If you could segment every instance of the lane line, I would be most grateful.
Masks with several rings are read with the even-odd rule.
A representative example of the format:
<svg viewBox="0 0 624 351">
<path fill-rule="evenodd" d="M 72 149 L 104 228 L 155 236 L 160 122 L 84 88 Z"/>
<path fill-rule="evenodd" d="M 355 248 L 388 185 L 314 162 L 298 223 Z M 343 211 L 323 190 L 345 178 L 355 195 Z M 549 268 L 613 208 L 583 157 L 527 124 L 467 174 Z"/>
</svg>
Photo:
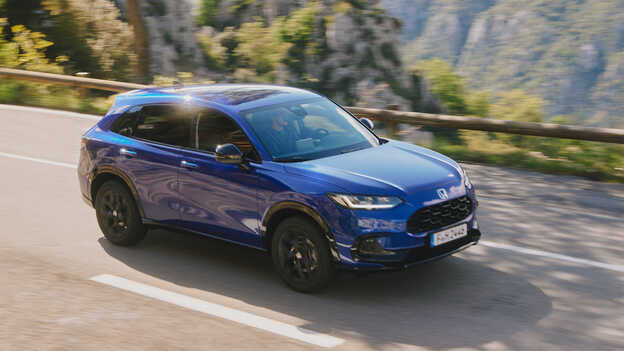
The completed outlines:
<svg viewBox="0 0 624 351">
<path fill-rule="evenodd" d="M 501 249 L 523 254 L 549 258 L 575 263 L 582 264 L 619 272 L 624 272 L 624 266 L 620 265 L 609 264 L 601 262 L 573 257 L 539 250 L 525 248 L 504 244 L 487 241 L 480 241 L 479 243 L 487 247 Z"/>
<path fill-rule="evenodd" d="M 77 165 L 66 163 L 53 161 L 44 159 L 36 158 L 29 157 L 20 155 L 1 152 L 0 151 L 0 156 L 4 156 L 10 158 L 35 162 L 46 164 L 63 167 L 76 169 Z"/>
<path fill-rule="evenodd" d="M 85 114 L 73 112 L 56 110 L 49 109 L 37 107 L 22 106 L 12 105 L 6 105 L 0 104 L 0 110 L 16 111 L 20 111 L 35 112 L 65 117 L 74 118 L 79 118 L 91 120 L 101 120 L 101 117 L 94 115 Z M 39 116 L 34 114 L 31 116 Z"/>
<path fill-rule="evenodd" d="M 328 335 L 301 328 L 270 319 L 198 299 L 136 282 L 112 275 L 108 274 L 91 277 L 90 280 L 166 302 L 182 307 L 266 331 L 294 339 L 325 348 L 331 348 L 343 344 L 345 340 Z"/>
<path fill-rule="evenodd" d="M 624 265 L 619 265 L 611 264 L 568 256 L 550 252 L 520 247 L 499 243 L 487 241 L 480 241 L 480 244 L 487 247 L 501 249 L 523 254 L 535 256 L 551 258 L 574 263 L 582 264 L 619 272 L 624 272 Z M 29 157 L 8 153 L 0 152 L 0 156 L 3 156 L 11 158 L 36 162 L 46 164 L 76 169 L 76 165 L 42 159 Z"/>
</svg>

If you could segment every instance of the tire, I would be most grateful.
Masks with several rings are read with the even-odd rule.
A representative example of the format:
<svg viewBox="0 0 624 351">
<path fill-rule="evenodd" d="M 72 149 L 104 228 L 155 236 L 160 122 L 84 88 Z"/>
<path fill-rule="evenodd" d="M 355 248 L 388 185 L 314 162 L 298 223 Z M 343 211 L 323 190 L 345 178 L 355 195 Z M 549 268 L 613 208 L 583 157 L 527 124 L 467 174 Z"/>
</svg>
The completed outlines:
<svg viewBox="0 0 624 351">
<path fill-rule="evenodd" d="M 97 219 L 99 226 L 107 240 L 116 245 L 123 246 L 130 246 L 135 245 L 141 241 L 146 235 L 146 229 L 142 222 L 141 218 L 134 199 L 126 186 L 117 181 L 112 180 L 105 183 L 98 189 L 95 201 L 95 206 Z"/>
<path fill-rule="evenodd" d="M 304 217 L 291 217 L 282 221 L 278 226 L 273 236 L 271 249 L 273 262 L 275 269 L 284 282 L 293 289 L 300 292 L 306 293 L 319 291 L 326 287 L 334 276 L 335 268 L 332 261 L 328 242 L 321 232 L 317 224 Z"/>
</svg>

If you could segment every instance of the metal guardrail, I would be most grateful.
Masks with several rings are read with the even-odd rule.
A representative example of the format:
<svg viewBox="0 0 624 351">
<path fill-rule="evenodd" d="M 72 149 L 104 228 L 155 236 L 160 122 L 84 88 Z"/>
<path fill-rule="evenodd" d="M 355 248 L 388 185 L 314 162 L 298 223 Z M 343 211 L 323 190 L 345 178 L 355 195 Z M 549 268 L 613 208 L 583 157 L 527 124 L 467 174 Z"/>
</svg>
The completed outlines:
<svg viewBox="0 0 624 351">
<path fill-rule="evenodd" d="M 389 110 L 354 107 L 346 107 L 349 111 L 360 117 L 366 117 L 393 125 L 400 123 L 416 125 L 441 127 L 445 128 L 474 130 L 524 135 L 561 138 L 624 144 L 624 129 L 599 128 L 541 123 L 534 123 L 460 116 L 453 116 Z M 122 92 L 149 87 L 145 85 L 55 74 L 28 71 L 4 68 L 0 68 L 0 77 L 5 78 L 38 82 L 49 84 L 58 84 L 116 92 Z"/>
<path fill-rule="evenodd" d="M 138 84 L 112 81 L 56 74 L 4 68 L 0 68 L 0 77 L 21 80 L 52 84 L 74 86 L 84 88 L 88 88 L 107 91 L 118 92 L 125 92 L 136 89 L 145 88 L 149 86 Z"/>
</svg>

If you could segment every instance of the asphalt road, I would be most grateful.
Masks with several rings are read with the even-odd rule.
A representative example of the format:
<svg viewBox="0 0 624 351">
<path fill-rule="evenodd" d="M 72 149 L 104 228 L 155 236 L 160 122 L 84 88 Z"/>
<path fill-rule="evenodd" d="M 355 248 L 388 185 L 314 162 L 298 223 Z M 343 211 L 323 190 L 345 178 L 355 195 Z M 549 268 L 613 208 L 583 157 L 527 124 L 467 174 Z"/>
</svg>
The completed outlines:
<svg viewBox="0 0 624 351">
<path fill-rule="evenodd" d="M 94 211 L 81 201 L 75 172 L 81 133 L 95 123 L 94 118 L 61 112 L 0 106 L 0 223 L 0 350 L 277 350 L 322 349 L 312 343 L 233 321 L 229 316 L 242 311 L 284 325 L 297 327 L 342 340 L 333 350 L 624 350 L 624 218 L 624 187 L 586 181 L 571 177 L 547 176 L 529 172 L 472 165 L 466 165 L 480 195 L 480 222 L 484 235 L 484 243 L 454 256 L 403 272 L 376 274 L 363 277 L 341 275 L 327 291 L 316 295 L 297 294 L 284 286 L 273 272 L 269 257 L 260 252 L 207 238 L 155 230 L 136 248 L 117 248 L 104 239 L 96 223 Z M 109 274 L 194 299 L 194 303 L 227 308 L 229 315 L 218 316 L 89 280 L 101 274 Z"/>
</svg>

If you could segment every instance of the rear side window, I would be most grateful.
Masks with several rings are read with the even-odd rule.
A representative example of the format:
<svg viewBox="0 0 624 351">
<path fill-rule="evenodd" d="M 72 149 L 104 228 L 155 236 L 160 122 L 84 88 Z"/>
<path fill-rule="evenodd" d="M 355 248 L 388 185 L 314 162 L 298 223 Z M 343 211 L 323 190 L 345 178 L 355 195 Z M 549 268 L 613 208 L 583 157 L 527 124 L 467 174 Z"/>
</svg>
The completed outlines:
<svg viewBox="0 0 624 351">
<path fill-rule="evenodd" d="M 145 139 L 151 141 L 177 146 L 187 147 L 191 147 L 191 130 L 192 120 L 182 110 L 174 105 L 154 105 L 152 106 L 144 106 L 141 111 L 136 128 L 133 135 L 138 138 Z"/>
<path fill-rule="evenodd" d="M 200 150 L 210 152 L 215 152 L 217 146 L 223 144 L 231 143 L 237 146 L 245 156 L 250 158 L 255 159 L 254 149 L 251 143 L 239 125 L 228 116 L 219 111 L 210 109 L 201 109 L 196 116 L 196 135 L 194 147 Z"/>
<path fill-rule="evenodd" d="M 141 106 L 132 108 L 125 113 L 114 121 L 111 127 L 111 131 L 121 135 L 127 136 L 129 137 L 133 135 L 141 109 Z"/>
</svg>

